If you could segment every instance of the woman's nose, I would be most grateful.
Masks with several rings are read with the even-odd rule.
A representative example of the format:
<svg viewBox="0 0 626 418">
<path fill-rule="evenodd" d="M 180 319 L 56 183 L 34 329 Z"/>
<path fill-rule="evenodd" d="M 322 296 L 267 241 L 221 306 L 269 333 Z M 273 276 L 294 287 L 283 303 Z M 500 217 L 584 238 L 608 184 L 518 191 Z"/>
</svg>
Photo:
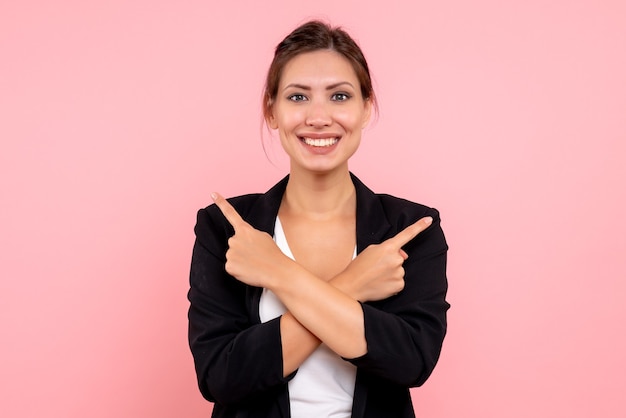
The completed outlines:
<svg viewBox="0 0 626 418">
<path fill-rule="evenodd" d="M 330 111 L 328 108 L 328 104 L 324 103 L 319 103 L 311 102 L 308 109 L 306 122 L 307 126 L 320 127 L 329 126 L 332 122 Z"/>
</svg>

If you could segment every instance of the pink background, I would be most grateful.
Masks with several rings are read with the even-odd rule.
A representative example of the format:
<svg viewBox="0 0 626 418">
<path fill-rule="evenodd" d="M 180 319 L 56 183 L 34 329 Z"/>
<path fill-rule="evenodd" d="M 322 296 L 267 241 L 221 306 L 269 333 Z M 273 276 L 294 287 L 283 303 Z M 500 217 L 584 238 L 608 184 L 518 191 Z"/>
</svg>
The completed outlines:
<svg viewBox="0 0 626 418">
<path fill-rule="evenodd" d="M 370 62 L 381 106 L 380 118 L 368 131 L 351 167 L 373 190 L 395 194 L 439 208 L 450 245 L 449 260 L 450 299 L 449 332 L 439 365 L 424 387 L 414 391 L 416 410 L 421 417 L 625 417 L 626 333 L 626 237 L 626 7 L 622 1 L 395 1 L 373 2 L 332 0 L 240 2 L 180 1 L 3 1 L 0 7 L 0 332 L 0 417 L 207 417 L 212 407 L 199 395 L 186 338 L 186 291 L 196 209 L 210 203 L 209 192 L 216 190 L 228 196 L 267 189 L 288 170 L 276 141 L 265 135 L 271 162 L 265 157 L 260 139 L 260 98 L 263 78 L 276 42 L 307 17 L 324 17 L 345 26 L 361 43 Z"/>
</svg>

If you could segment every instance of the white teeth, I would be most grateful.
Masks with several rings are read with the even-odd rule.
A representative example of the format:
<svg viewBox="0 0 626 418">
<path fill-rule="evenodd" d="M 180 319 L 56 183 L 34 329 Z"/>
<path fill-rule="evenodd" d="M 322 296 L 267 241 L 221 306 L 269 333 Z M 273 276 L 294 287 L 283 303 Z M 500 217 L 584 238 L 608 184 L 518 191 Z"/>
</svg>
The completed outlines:
<svg viewBox="0 0 626 418">
<path fill-rule="evenodd" d="M 306 144 L 311 146 L 318 147 L 328 147 L 338 142 L 338 138 L 326 138 L 320 139 L 306 138 L 307 137 L 303 138 L 303 140 Z"/>
</svg>

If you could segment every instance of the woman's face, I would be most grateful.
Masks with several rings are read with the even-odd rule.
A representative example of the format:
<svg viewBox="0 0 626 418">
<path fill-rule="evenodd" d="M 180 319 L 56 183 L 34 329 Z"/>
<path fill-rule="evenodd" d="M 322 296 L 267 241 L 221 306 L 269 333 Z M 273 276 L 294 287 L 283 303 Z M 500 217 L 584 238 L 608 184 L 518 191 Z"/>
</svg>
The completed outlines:
<svg viewBox="0 0 626 418">
<path fill-rule="evenodd" d="M 361 132 L 369 120 L 371 112 L 371 102 L 362 98 L 359 80 L 349 61 L 337 52 L 326 50 L 298 54 L 285 65 L 279 84 L 277 94 L 268 123 L 271 128 L 278 130 L 282 146 L 290 158 L 291 170 L 306 170 L 318 173 L 328 172 L 339 169 L 347 169 L 347 162 L 357 149 L 361 138 Z"/>
</svg>

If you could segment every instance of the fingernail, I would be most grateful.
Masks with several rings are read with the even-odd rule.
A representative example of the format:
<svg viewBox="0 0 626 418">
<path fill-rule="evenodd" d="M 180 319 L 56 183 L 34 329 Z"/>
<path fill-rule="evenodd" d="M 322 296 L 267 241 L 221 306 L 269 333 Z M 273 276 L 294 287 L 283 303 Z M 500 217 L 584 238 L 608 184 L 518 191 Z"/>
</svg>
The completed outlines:
<svg viewBox="0 0 626 418">
<path fill-rule="evenodd" d="M 424 222 L 428 225 L 430 225 L 432 223 L 433 219 L 432 217 L 426 217 L 424 220 Z"/>
<path fill-rule="evenodd" d="M 215 201 L 217 198 L 217 194 L 213 192 L 214 193 L 210 193 L 212 194 L 210 195 L 213 200 Z"/>
</svg>

